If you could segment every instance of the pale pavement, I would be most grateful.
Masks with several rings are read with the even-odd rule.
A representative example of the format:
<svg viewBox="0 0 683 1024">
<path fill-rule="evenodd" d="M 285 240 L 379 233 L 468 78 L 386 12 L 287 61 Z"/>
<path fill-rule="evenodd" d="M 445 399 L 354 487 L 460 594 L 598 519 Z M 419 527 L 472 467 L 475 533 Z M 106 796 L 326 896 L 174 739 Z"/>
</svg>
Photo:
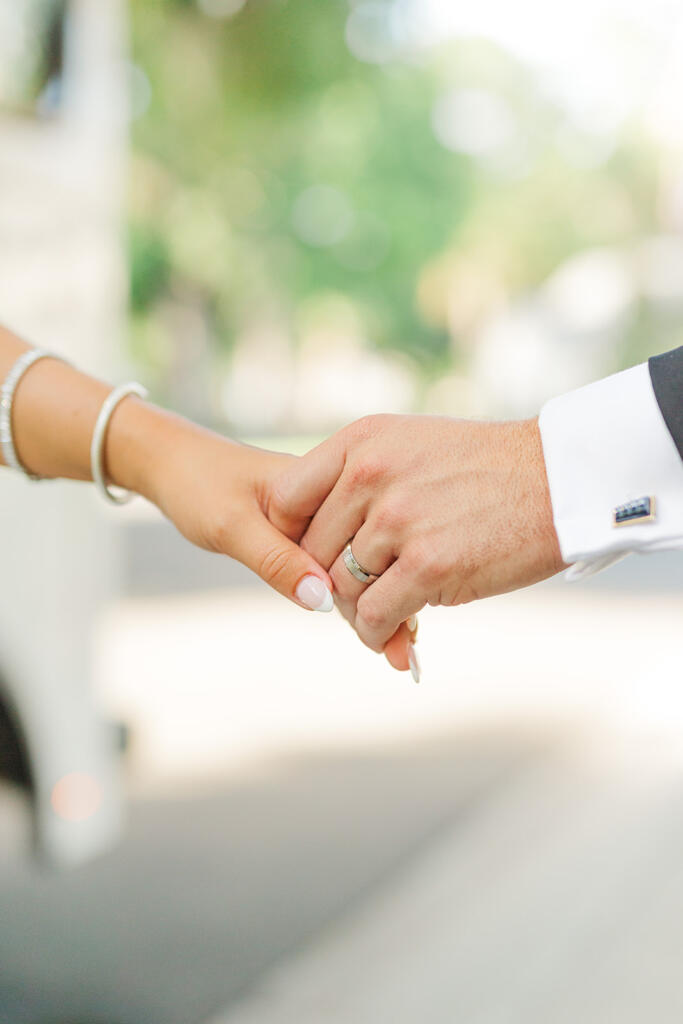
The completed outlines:
<svg viewBox="0 0 683 1024">
<path fill-rule="evenodd" d="M 419 650 L 424 673 L 420 687 L 363 646 L 339 616 L 303 612 L 264 588 L 127 600 L 112 608 L 103 621 L 97 646 L 97 683 L 103 708 L 114 718 L 129 722 L 135 738 L 131 776 L 135 790 L 153 794 L 262 769 L 281 755 L 371 749 L 377 745 L 495 726 L 502 730 L 583 727 L 636 738 L 655 737 L 660 748 L 676 749 L 683 734 L 683 693 L 679 641 L 683 619 L 683 556 L 677 560 L 681 589 L 660 592 L 607 592 L 559 582 L 454 609 L 426 609 L 420 616 Z"/>
<path fill-rule="evenodd" d="M 290 750 L 369 749 L 375 744 L 446 734 L 463 737 L 498 727 L 502 743 L 521 728 L 548 739 L 551 752 L 515 775 L 395 875 L 260 977 L 240 1003 L 213 1017 L 209 1024 L 518 1024 L 679 1022 L 683 1013 L 678 952 L 683 938 L 683 608 L 679 592 L 609 592 L 556 585 L 459 609 L 428 610 L 420 630 L 425 679 L 419 689 L 381 664 L 334 617 L 303 617 L 260 593 L 146 604 L 146 619 L 135 603 L 117 612 L 118 656 L 138 662 L 148 690 L 117 694 L 147 729 L 149 759 L 138 766 L 145 785 L 155 789 L 193 767 L 199 778 L 216 762 L 231 773 L 247 773 Z M 184 685 L 176 692 L 173 673 L 186 677 L 190 649 L 208 705 L 203 712 Z M 164 652 L 145 660 L 140 640 L 163 618 L 170 628 Z M 165 721 L 151 720 L 166 691 Z"/>
<path fill-rule="evenodd" d="M 0 894 L 0 1021 L 17 1024 L 104 1020 L 109 1024 L 207 1024 L 326 1024 L 529 1024 L 679 1023 L 678 981 L 683 913 L 683 710 L 680 585 L 627 593 L 557 584 L 461 609 L 427 610 L 420 631 L 425 680 L 418 688 L 363 648 L 337 617 L 308 615 L 259 589 L 122 602 L 104 620 L 98 643 L 99 689 L 108 710 L 131 724 L 132 821 L 123 845 L 103 860 L 62 878 L 41 875 L 30 865 L 5 863 Z"/>
<path fill-rule="evenodd" d="M 456 1024 L 606 1024 L 609 1020 L 625 1024 L 678 1024 L 683 1015 L 683 995 L 680 984 L 680 951 L 683 940 L 683 775 L 633 770 L 627 748 L 607 759 L 592 746 L 575 743 L 546 762 L 537 762 L 476 812 L 464 830 L 460 824 L 390 884 L 300 952 L 265 975 L 244 1002 L 211 1019 L 211 1024 Z"/>
</svg>

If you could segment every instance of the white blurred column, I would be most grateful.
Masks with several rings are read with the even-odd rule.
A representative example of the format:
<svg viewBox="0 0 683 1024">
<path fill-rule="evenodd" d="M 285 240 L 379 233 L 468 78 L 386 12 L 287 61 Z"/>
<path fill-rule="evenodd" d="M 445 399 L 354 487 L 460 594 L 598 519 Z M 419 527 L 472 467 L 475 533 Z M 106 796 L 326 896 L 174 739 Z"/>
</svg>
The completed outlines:
<svg viewBox="0 0 683 1024">
<path fill-rule="evenodd" d="M 76 0 L 70 6 L 62 110 L 53 119 L 0 117 L 0 320 L 40 346 L 53 349 L 97 375 L 116 375 L 121 358 L 126 299 L 122 204 L 126 145 L 126 72 L 122 0 Z M 38 836 L 44 855 L 54 863 L 76 863 L 109 843 L 120 827 L 121 808 L 114 747 L 94 708 L 90 689 L 92 632 L 100 607 L 117 589 L 117 531 L 86 485 L 47 482 L 34 485 L 5 470 L 0 473 L 0 671 L 25 727 L 36 779 Z"/>
</svg>

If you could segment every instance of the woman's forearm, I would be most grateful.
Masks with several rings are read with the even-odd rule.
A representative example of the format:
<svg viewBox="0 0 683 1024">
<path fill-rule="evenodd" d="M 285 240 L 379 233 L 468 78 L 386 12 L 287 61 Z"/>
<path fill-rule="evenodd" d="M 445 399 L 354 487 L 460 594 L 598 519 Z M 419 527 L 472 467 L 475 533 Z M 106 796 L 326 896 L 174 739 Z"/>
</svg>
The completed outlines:
<svg viewBox="0 0 683 1024">
<path fill-rule="evenodd" d="M 16 454 L 25 470 L 42 477 L 59 477 L 77 480 L 91 480 L 90 447 L 97 416 L 111 387 L 57 359 L 46 358 L 34 363 L 21 378 L 15 392 L 12 410 L 12 431 Z M 119 404 L 112 415 L 107 432 L 104 453 L 105 472 L 109 481 L 153 498 L 156 464 L 184 422 L 142 401 L 135 396 L 129 396 Z M 0 327 L 0 380 L 4 380 L 16 360 L 30 347 L 6 329 Z"/>
<path fill-rule="evenodd" d="M 116 405 L 108 421 L 101 454 L 105 480 L 150 499 L 196 545 L 234 557 L 245 564 L 281 593 L 308 609 L 328 611 L 333 607 L 329 576 L 297 543 L 306 525 L 298 520 L 278 531 L 267 517 L 273 485 L 290 457 L 243 446 L 129 394 Z M 98 418 L 111 387 L 54 358 L 40 358 L 29 366 L 16 384 L 11 407 L 11 433 L 16 457 L 25 471 L 40 477 L 92 480 L 91 447 Z M 0 381 L 5 381 L 15 363 L 30 347 L 6 329 L 0 328 Z"/>
</svg>

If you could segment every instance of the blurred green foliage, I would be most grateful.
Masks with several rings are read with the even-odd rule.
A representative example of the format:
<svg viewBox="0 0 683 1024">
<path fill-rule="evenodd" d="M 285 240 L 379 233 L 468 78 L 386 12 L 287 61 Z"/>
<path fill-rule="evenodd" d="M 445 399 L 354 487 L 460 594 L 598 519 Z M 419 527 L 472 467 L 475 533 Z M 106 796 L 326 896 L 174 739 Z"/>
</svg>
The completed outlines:
<svg viewBox="0 0 683 1024">
<path fill-rule="evenodd" d="M 298 299 L 325 289 L 350 294 L 366 313 L 375 339 L 419 353 L 438 354 L 446 345 L 444 332 L 430 329 L 415 312 L 415 277 L 422 263 L 446 244 L 464 215 L 472 190 L 472 175 L 466 161 L 443 151 L 431 132 L 428 111 L 436 88 L 432 76 L 406 67 L 386 72 L 354 60 L 344 42 L 344 20 L 349 8 L 343 0 L 302 0 L 288 4 L 252 4 L 228 23 L 204 17 L 191 2 L 138 0 L 133 5 L 135 55 L 153 84 L 150 111 L 135 124 L 136 151 L 147 159 L 137 164 L 135 193 L 145 193 L 133 206 L 132 291 L 136 312 L 154 302 L 170 274 L 189 279 L 215 297 L 225 339 L 244 321 L 255 304 L 277 305 L 293 317 Z M 312 246 L 298 239 L 291 226 L 291 209 L 297 197 L 308 185 L 329 184 L 347 196 L 356 215 L 357 231 L 338 245 Z"/>
<path fill-rule="evenodd" d="M 169 284 L 170 274 L 170 262 L 168 248 L 160 231 L 148 224 L 140 223 L 131 226 L 129 234 L 129 252 L 131 272 L 130 300 L 132 312 L 141 313 L 150 308 L 163 295 Z"/>
<path fill-rule="evenodd" d="M 529 72 L 481 40 L 453 43 L 426 59 L 367 64 L 353 57 L 344 38 L 349 0 L 252 0 L 232 18 L 208 18 L 193 0 L 132 0 L 133 55 L 151 85 L 149 106 L 135 122 L 131 210 L 132 304 L 138 328 L 155 316 L 161 302 L 181 291 L 207 307 L 217 343 L 227 346 L 257 311 L 271 311 L 288 324 L 295 343 L 302 302 L 320 293 L 341 293 L 354 303 L 371 343 L 405 352 L 427 376 L 463 356 L 467 323 L 451 322 L 447 282 L 467 263 L 483 266 L 508 297 L 532 288 L 568 256 L 588 246 L 625 242 L 654 224 L 655 167 L 636 134 L 626 136 L 608 161 L 585 172 L 568 162 L 557 143 L 566 117 L 538 88 Z M 445 90 L 460 86 L 486 89 L 503 97 L 521 126 L 527 161 L 518 170 L 488 167 L 437 142 L 432 126 L 433 103 Z M 352 211 L 353 225 L 345 236 L 330 244 L 310 244 L 295 228 L 295 210 L 308 189 L 319 186 L 333 188 Z"/>
</svg>

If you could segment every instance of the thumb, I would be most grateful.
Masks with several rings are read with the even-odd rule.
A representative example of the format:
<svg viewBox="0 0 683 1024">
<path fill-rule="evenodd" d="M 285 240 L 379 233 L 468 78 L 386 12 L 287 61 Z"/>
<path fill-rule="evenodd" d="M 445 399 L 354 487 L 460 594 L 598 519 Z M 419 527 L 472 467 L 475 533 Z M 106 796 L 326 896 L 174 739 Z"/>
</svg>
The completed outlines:
<svg viewBox="0 0 683 1024">
<path fill-rule="evenodd" d="M 333 610 L 332 583 L 330 577 L 311 556 L 277 530 L 263 515 L 255 520 L 236 542 L 233 549 L 234 556 L 263 579 L 267 583 L 285 597 L 310 610 L 326 612 Z"/>
<path fill-rule="evenodd" d="M 332 490 L 343 470 L 346 461 L 347 445 L 342 432 L 322 442 L 322 443 L 292 464 L 276 481 L 272 489 L 268 506 L 268 517 L 277 527 L 290 536 L 303 536 L 311 519 Z"/>
</svg>

